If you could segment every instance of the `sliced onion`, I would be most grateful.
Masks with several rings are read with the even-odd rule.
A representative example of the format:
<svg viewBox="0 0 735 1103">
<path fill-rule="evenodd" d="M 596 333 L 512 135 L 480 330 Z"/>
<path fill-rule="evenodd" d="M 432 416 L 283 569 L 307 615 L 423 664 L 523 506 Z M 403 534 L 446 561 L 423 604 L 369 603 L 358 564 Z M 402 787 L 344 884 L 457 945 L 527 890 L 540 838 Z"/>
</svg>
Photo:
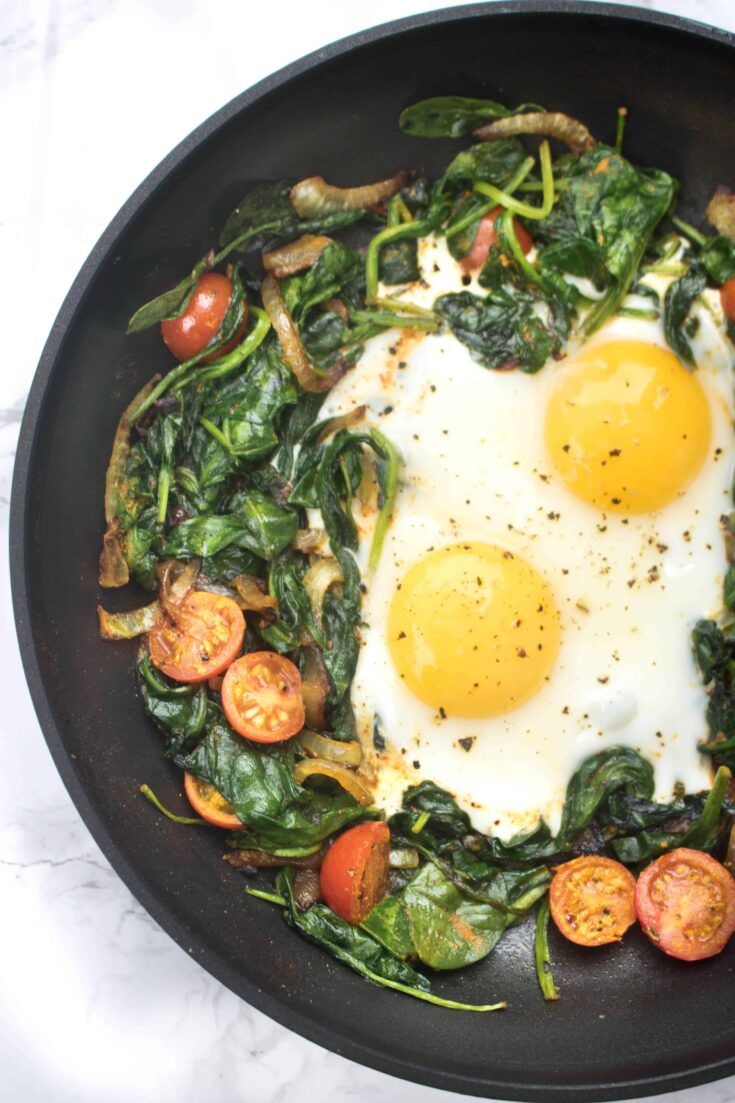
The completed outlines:
<svg viewBox="0 0 735 1103">
<path fill-rule="evenodd" d="M 580 153 L 597 145 L 597 141 L 584 124 L 565 114 L 557 112 L 529 112 L 497 119 L 474 130 L 474 137 L 482 141 L 493 141 L 512 136 L 524 134 L 541 135 L 558 139 L 565 143 L 573 152 Z"/>
<path fill-rule="evenodd" d="M 193 589 L 201 566 L 201 560 L 194 558 L 185 563 L 175 559 L 166 560 L 159 563 L 156 573 L 159 580 L 159 595 L 162 606 L 180 606 Z"/>
<path fill-rule="evenodd" d="M 311 267 L 321 255 L 324 250 L 333 241 L 328 236 L 307 234 L 294 241 L 262 253 L 262 261 L 265 271 L 273 274 L 278 279 L 291 275 Z"/>
<path fill-rule="evenodd" d="M 297 740 L 306 753 L 311 757 L 322 757 L 334 762 L 339 762 L 346 766 L 357 767 L 362 762 L 363 754 L 361 746 L 357 741 L 341 741 L 332 739 L 304 727 L 297 737 Z"/>
<path fill-rule="evenodd" d="M 326 700 L 330 687 L 330 683 L 320 650 L 316 647 L 304 647 L 303 652 L 304 660 L 303 664 L 301 692 L 305 710 L 305 722 L 308 727 L 318 729 L 323 728 L 325 720 L 325 708 Z"/>
<path fill-rule="evenodd" d="M 708 221 L 720 234 L 735 240 L 735 193 L 724 187 L 718 187 L 706 208 L 706 216 Z"/>
<path fill-rule="evenodd" d="M 118 588 L 129 582 L 129 571 L 124 555 L 121 535 L 119 529 L 118 509 L 125 477 L 125 471 L 130 452 L 130 434 L 133 423 L 133 416 L 141 402 L 147 397 L 162 376 L 156 374 L 136 395 L 123 413 L 117 427 L 105 478 L 104 508 L 106 525 L 99 565 L 99 585 L 106 588 Z"/>
<path fill-rule="evenodd" d="M 360 405 L 345 413 L 325 420 L 317 436 L 316 443 L 323 443 L 327 438 L 343 428 L 352 428 L 364 420 L 367 409 L 366 405 Z"/>
<path fill-rule="evenodd" d="M 267 274 L 260 289 L 263 305 L 280 343 L 283 356 L 286 363 L 303 389 L 308 392 L 317 393 L 331 389 L 340 377 L 344 374 L 345 368 L 339 364 L 326 375 L 319 375 L 314 371 L 302 343 L 296 326 L 284 302 L 277 279 L 271 274 Z"/>
<path fill-rule="evenodd" d="M 310 599 L 313 614 L 317 623 L 321 628 L 322 620 L 322 608 L 324 596 L 331 586 L 343 582 L 343 573 L 337 560 L 331 557 L 318 558 L 309 568 L 303 577 L 303 585 Z"/>
<path fill-rule="evenodd" d="M 323 529 L 311 528 L 306 529 L 298 529 L 295 537 L 293 543 L 295 549 L 306 554 L 315 553 L 323 546 L 325 538 L 325 533 Z"/>
<path fill-rule="evenodd" d="M 252 611 L 262 613 L 274 610 L 278 604 L 277 599 L 264 592 L 262 582 L 254 576 L 247 574 L 242 574 L 235 577 L 231 583 L 239 598 L 238 604 L 245 611 Z"/>
<path fill-rule="evenodd" d="M 397 848 L 390 850 L 389 864 L 391 868 L 398 869 L 413 869 L 418 868 L 419 862 L 419 852 L 414 848 Z"/>
<path fill-rule="evenodd" d="M 372 795 L 370 791 L 362 782 L 354 771 L 341 764 L 333 762 L 325 758 L 314 758 L 303 760 L 296 765 L 294 771 L 294 777 L 297 783 L 301 784 L 308 778 L 314 776 L 322 776 L 338 782 L 361 806 L 369 806 L 372 802 Z"/>
<path fill-rule="evenodd" d="M 160 612 L 160 603 L 156 601 L 148 605 L 132 611 L 118 613 L 108 613 L 101 606 L 97 606 L 99 624 L 100 638 L 108 640 L 117 640 L 134 638 L 150 631 Z"/>
<path fill-rule="evenodd" d="M 103 537 L 102 550 L 100 554 L 98 580 L 100 586 L 106 588 L 118 588 L 126 585 L 129 580 L 129 570 L 123 549 L 119 518 L 115 517 L 107 524 Z"/>
<path fill-rule="evenodd" d="M 405 171 L 401 171 L 392 178 L 371 184 L 350 188 L 342 188 L 329 184 L 320 176 L 311 177 L 301 181 L 292 188 L 290 194 L 291 203 L 301 219 L 311 219 L 330 214 L 366 209 L 382 203 L 400 191 L 409 180 L 409 174 Z"/>
<path fill-rule="evenodd" d="M 324 301 L 320 304 L 321 308 L 324 312 L 331 312 L 339 315 L 343 321 L 348 322 L 350 318 L 349 310 L 340 298 L 335 297 Z"/>
</svg>

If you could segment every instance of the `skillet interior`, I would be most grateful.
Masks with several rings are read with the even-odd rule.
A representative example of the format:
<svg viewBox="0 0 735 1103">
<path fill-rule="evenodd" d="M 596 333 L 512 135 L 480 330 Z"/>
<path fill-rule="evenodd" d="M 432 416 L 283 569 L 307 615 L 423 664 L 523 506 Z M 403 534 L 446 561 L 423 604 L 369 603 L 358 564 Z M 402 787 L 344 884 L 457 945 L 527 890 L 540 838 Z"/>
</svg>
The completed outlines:
<svg viewBox="0 0 735 1103">
<path fill-rule="evenodd" d="M 530 926 L 512 931 L 488 961 L 444 982 L 441 990 L 471 1001 L 510 1000 L 502 1015 L 480 1016 L 443 1012 L 368 985 L 287 930 L 269 906 L 243 897 L 243 882 L 218 860 L 223 847 L 212 832 L 189 832 L 158 818 L 136 793 L 145 780 L 169 803 L 177 802 L 178 772 L 163 762 L 156 733 L 143 716 L 132 675 L 133 645 L 100 645 L 94 612 L 104 470 L 116 421 L 124 404 L 151 374 L 171 364 L 156 332 L 124 338 L 125 320 L 139 303 L 174 282 L 211 243 L 229 210 L 254 180 L 319 173 L 340 185 L 381 178 L 402 166 L 440 172 L 457 143 L 408 139 L 396 127 L 399 108 L 426 95 L 452 92 L 496 98 L 508 104 L 531 100 L 581 116 L 596 135 L 611 140 L 618 103 L 630 106 L 625 152 L 636 162 L 665 167 L 684 183 L 684 214 L 696 220 L 713 185 L 731 180 L 735 135 L 729 90 L 735 53 L 726 34 L 693 34 L 682 22 L 617 8 L 532 5 L 479 6 L 420 17 L 360 37 L 289 69 L 222 110 L 159 166 L 106 232 L 69 295 L 46 347 L 24 424 L 14 487 L 12 553 L 17 619 L 28 677 L 44 731 L 62 775 L 88 824 L 118 871 L 163 927 L 225 984 L 274 1017 L 325 1046 L 389 1072 L 454 1090 L 519 1099 L 611 1098 L 681 1087 L 735 1070 L 731 991 L 735 944 L 720 959 L 687 967 L 663 960 L 635 933 L 624 945 L 590 955 L 554 940 L 554 958 L 563 1000 L 544 1006 L 533 976 Z M 106 605 L 123 608 L 137 600 L 128 593 L 105 595 Z"/>
</svg>

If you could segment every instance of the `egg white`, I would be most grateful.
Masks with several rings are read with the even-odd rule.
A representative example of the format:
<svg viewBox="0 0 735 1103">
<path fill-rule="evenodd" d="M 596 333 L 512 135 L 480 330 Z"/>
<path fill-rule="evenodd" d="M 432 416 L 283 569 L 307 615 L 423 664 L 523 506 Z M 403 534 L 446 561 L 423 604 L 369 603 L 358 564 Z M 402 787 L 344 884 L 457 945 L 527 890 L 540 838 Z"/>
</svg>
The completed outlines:
<svg viewBox="0 0 735 1103">
<path fill-rule="evenodd" d="M 362 647 L 351 694 L 359 732 L 376 776 L 375 802 L 389 812 L 398 808 L 404 787 L 427 777 L 451 791 L 479 828 L 507 838 L 543 819 L 557 828 L 567 782 L 582 758 L 616 743 L 634 747 L 655 764 L 656 798 L 669 799 L 677 783 L 694 792 L 710 785 L 711 765 L 695 748 L 705 734 L 706 695 L 691 653 L 690 630 L 699 617 L 718 613 L 726 567 L 721 516 L 730 512 L 733 463 L 732 349 L 725 336 L 717 295 L 710 295 L 699 310 L 700 326 L 694 345 L 698 378 L 711 404 L 713 431 L 709 458 L 689 488 L 664 510 L 644 516 L 607 515 L 572 496 L 555 471 L 544 444 L 544 418 L 549 395 L 572 358 L 546 365 L 538 375 L 487 370 L 450 334 L 387 333 L 370 341 L 358 365 L 332 390 L 321 412 L 326 418 L 366 404 L 368 421 L 379 426 L 402 453 L 403 467 L 396 507 L 379 566 L 372 578 L 366 567 L 372 516 L 356 517 L 364 534 L 359 555 L 364 584 Z M 498 544 L 517 553 L 543 573 L 552 588 L 560 614 L 562 634 L 558 657 L 545 684 L 532 699 L 511 713 L 487 719 L 443 718 L 410 694 L 393 665 L 386 636 L 388 611 L 395 589 L 408 568 L 430 550 L 461 540 Z M 422 281 L 405 290 L 412 301 L 430 306 L 439 294 L 463 288 L 462 273 L 442 242 L 429 239 L 421 244 Z M 667 348 L 660 323 L 616 316 L 593 339 L 593 343 L 630 338 Z M 376 750 L 373 738 L 376 724 L 386 746 Z"/>
</svg>

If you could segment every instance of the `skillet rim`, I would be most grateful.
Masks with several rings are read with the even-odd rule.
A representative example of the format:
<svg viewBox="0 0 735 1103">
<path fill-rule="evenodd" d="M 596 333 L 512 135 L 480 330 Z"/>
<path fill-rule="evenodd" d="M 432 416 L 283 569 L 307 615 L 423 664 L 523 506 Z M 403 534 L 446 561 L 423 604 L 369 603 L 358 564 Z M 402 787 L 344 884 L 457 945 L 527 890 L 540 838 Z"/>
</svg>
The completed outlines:
<svg viewBox="0 0 735 1103">
<path fill-rule="evenodd" d="M 167 906 L 158 900 L 155 890 L 124 856 L 106 824 L 93 805 L 68 756 L 55 723 L 37 660 L 30 622 L 29 580 L 24 552 L 29 524 L 28 495 L 37 442 L 37 431 L 55 364 L 67 334 L 105 259 L 129 223 L 161 184 L 178 170 L 190 154 L 252 104 L 296 78 L 357 49 L 414 30 L 497 15 L 572 14 L 655 26 L 735 49 L 735 34 L 688 18 L 637 7 L 586 0 L 503 0 L 438 9 L 380 24 L 341 39 L 288 64 L 233 98 L 199 125 L 156 165 L 118 211 L 93 247 L 63 301 L 48 336 L 31 385 L 20 428 L 12 481 L 9 533 L 10 573 L 15 623 L 24 672 L 38 721 L 59 775 L 86 827 L 119 877 L 161 928 L 223 985 L 280 1024 L 331 1051 L 389 1075 L 443 1090 L 503 1099 L 560 1103 L 565 1100 L 597 1101 L 625 1099 L 685 1088 L 718 1079 L 735 1072 L 735 1056 L 680 1072 L 611 1081 L 550 1087 L 546 1084 L 483 1078 L 428 1068 L 409 1059 L 391 1056 L 341 1032 L 337 1024 L 325 1027 L 266 992 L 207 948 Z"/>
</svg>

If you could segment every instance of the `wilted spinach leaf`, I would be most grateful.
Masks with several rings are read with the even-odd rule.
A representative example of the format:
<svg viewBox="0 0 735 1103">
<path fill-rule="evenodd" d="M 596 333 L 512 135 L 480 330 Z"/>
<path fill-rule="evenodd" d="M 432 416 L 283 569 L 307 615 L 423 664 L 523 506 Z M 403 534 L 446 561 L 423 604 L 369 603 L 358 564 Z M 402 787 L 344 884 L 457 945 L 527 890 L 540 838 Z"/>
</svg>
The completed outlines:
<svg viewBox="0 0 735 1103">
<path fill-rule="evenodd" d="M 669 285 L 664 298 L 664 330 L 667 341 L 678 357 L 687 365 L 694 366 L 694 357 L 689 340 L 689 323 L 692 306 L 701 295 L 706 285 L 706 278 L 697 265 L 693 265 L 687 273 Z"/>
<path fill-rule="evenodd" d="M 254 847 L 270 852 L 284 848 L 306 847 L 316 844 L 347 824 L 374 817 L 374 813 L 361 807 L 344 791 L 335 794 L 313 791 L 297 784 L 293 776 L 294 750 L 291 744 L 283 744 L 270 748 L 256 747 L 232 731 L 218 707 L 211 703 L 212 716 L 208 721 L 203 739 L 192 752 L 175 757 L 177 764 L 197 777 L 212 783 L 229 802 L 245 826 L 231 837 L 234 845 L 246 848 Z"/>
<path fill-rule="evenodd" d="M 537 105 L 525 104 L 511 110 L 492 100 L 453 96 L 431 98 L 420 101 L 404 109 L 399 117 L 399 124 L 404 133 L 419 137 L 460 137 L 469 133 L 484 122 L 529 110 L 536 109 Z"/>
<path fill-rule="evenodd" d="M 435 311 L 445 320 L 455 337 L 468 347 L 473 357 L 486 367 L 503 369 L 518 366 L 530 373 L 538 371 L 553 354 L 561 351 L 567 322 L 554 307 L 549 306 L 537 290 L 509 279 L 495 287 L 484 299 L 468 291 L 440 296 L 434 304 Z M 535 309 L 540 305 L 546 307 L 546 319 L 541 318 Z"/>
<path fill-rule="evenodd" d="M 617 791 L 623 789 L 636 797 L 647 800 L 652 796 L 654 787 L 653 769 L 650 763 L 631 748 L 621 746 L 609 748 L 587 758 L 571 778 L 567 788 L 561 823 L 557 838 L 557 844 L 561 850 L 567 848 L 581 831 L 589 824 L 604 801 Z"/>
<path fill-rule="evenodd" d="M 197 556 L 211 557 L 234 544 L 266 560 L 273 558 L 292 542 L 296 534 L 298 520 L 295 511 L 283 506 L 259 491 L 240 491 L 233 500 L 230 513 L 220 515 L 201 515 L 181 523 L 166 534 L 160 550 L 161 555 L 182 558 Z"/>
</svg>

